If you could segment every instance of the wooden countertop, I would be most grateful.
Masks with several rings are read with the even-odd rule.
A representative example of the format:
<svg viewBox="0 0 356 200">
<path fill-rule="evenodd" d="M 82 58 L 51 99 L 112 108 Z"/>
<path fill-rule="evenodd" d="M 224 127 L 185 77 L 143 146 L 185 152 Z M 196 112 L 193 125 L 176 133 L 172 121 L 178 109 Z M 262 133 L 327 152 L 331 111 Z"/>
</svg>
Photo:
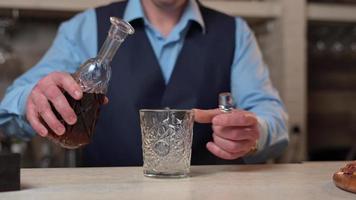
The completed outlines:
<svg viewBox="0 0 356 200">
<path fill-rule="evenodd" d="M 178 199 L 226 200 L 230 199 L 239 200 L 271 200 L 281 199 L 298 200 L 351 199 L 356 200 L 356 195 L 336 188 L 332 181 L 332 174 L 347 163 L 343 162 L 316 162 L 314 163 L 267 165 L 205 166 L 193 166 L 191 176 L 183 179 L 161 179 L 144 177 L 140 167 L 110 168 L 89 168 L 55 169 L 22 169 L 21 174 L 22 191 L 0 193 L 0 199 L 13 200 L 37 200 L 44 199 L 49 200 L 53 199 L 64 200 L 73 199 L 77 200 L 102 199 L 143 199 L 147 200 Z"/>
</svg>

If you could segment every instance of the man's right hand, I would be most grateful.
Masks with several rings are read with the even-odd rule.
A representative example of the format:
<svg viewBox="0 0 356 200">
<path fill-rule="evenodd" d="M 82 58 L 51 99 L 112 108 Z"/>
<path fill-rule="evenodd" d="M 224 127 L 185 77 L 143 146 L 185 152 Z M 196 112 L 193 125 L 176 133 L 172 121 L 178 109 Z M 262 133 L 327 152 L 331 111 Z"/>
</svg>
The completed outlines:
<svg viewBox="0 0 356 200">
<path fill-rule="evenodd" d="M 78 100 L 82 98 L 83 93 L 81 88 L 77 82 L 73 78 L 70 74 L 62 72 L 54 72 L 41 79 L 37 84 L 32 90 L 28 98 L 26 108 L 26 117 L 28 121 L 34 130 L 40 135 L 44 137 L 48 135 L 48 130 L 42 122 L 44 121 L 56 134 L 61 135 L 65 133 L 65 128 L 56 117 L 51 108 L 50 101 L 54 107 L 65 121 L 67 123 L 71 125 L 75 124 L 77 120 L 77 116 L 69 104 L 67 100 L 62 92 L 63 90 L 70 94 L 74 99 Z M 43 121 L 41 119 L 42 117 Z"/>
</svg>

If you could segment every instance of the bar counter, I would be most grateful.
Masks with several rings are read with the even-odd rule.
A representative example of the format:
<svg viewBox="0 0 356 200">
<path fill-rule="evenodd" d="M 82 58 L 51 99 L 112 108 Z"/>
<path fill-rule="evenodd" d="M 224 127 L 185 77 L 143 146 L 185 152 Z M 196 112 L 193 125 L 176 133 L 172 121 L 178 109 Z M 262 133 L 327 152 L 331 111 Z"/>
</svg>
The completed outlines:
<svg viewBox="0 0 356 200">
<path fill-rule="evenodd" d="M 116 199 L 134 199 L 155 200 L 166 199 L 173 200 L 177 199 L 184 200 L 192 199 L 213 200 L 273 200 L 280 199 L 299 200 L 350 199 L 356 200 L 356 194 L 347 192 L 335 187 L 332 181 L 332 174 L 347 163 L 345 162 L 309 162 L 300 164 L 243 165 L 215 166 L 192 166 L 190 177 L 181 179 L 161 179 L 144 177 L 141 167 L 86 168 L 21 169 L 21 191 L 8 192 L 0 193 L 0 199 L 13 200 L 39 200 L 43 199 L 50 200 L 63 200 Z"/>
</svg>

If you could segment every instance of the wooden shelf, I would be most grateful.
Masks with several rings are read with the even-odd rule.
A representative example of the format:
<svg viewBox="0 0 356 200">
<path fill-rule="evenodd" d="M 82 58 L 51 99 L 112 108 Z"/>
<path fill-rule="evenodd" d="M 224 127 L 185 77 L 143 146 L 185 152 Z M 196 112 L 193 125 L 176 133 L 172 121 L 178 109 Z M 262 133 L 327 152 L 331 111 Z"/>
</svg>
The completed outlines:
<svg viewBox="0 0 356 200">
<path fill-rule="evenodd" d="M 312 21 L 317 21 L 336 22 L 356 22 L 356 5 L 349 5 L 331 4 L 313 3 L 309 3 L 308 6 L 307 15 L 308 13 L 308 19 Z"/>
<path fill-rule="evenodd" d="M 106 4 L 114 1 L 112 0 L 48 0 L 0 0 L 0 8 L 7 9 L 34 10 L 62 11 L 71 11 L 75 12 L 80 11 L 97 6 Z M 251 18 L 275 18 L 281 15 L 282 10 L 280 4 L 275 2 L 251 2 L 227 1 L 202 0 L 203 4 L 209 7 L 216 9 L 234 16 L 239 16 Z"/>
</svg>

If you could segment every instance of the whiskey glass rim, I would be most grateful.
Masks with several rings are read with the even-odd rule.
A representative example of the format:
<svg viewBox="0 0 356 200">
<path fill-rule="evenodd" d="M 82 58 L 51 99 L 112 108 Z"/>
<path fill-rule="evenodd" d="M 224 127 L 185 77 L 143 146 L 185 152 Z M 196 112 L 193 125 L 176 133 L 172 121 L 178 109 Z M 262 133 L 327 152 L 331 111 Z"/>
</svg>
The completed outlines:
<svg viewBox="0 0 356 200">
<path fill-rule="evenodd" d="M 139 112 L 182 112 L 193 113 L 193 110 L 191 109 L 139 109 Z"/>
</svg>

